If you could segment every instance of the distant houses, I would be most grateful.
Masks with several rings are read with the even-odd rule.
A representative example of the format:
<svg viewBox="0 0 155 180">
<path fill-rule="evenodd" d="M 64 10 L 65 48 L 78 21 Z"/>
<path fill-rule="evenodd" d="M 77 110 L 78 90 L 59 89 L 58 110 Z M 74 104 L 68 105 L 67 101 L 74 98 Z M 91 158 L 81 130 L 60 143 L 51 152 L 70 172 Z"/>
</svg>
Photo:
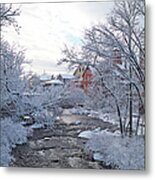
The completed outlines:
<svg viewBox="0 0 155 180">
<path fill-rule="evenodd" d="M 49 80 L 42 83 L 43 88 L 44 87 L 57 86 L 62 86 L 65 84 L 63 82 L 59 80 L 53 79 L 54 80 Z"/>
<path fill-rule="evenodd" d="M 29 86 L 31 89 L 37 87 L 37 86 L 41 86 L 45 88 L 50 88 L 52 86 L 63 86 L 64 84 L 63 82 L 57 79 L 56 80 L 52 74 L 52 76 L 45 73 L 43 73 L 43 74 L 39 76 L 38 74 L 38 76 L 35 74 L 30 76 L 29 81 Z"/>
<path fill-rule="evenodd" d="M 54 79 L 50 81 L 51 85 L 56 86 L 61 86 L 65 84 L 61 81 L 57 79 Z"/>
<path fill-rule="evenodd" d="M 75 80 L 75 76 L 71 74 L 59 74 L 57 77 L 57 79 L 64 83 L 65 84 L 70 82 L 74 80 Z"/>
<path fill-rule="evenodd" d="M 93 81 L 97 74 L 97 70 L 91 66 L 87 65 L 79 65 L 72 74 L 66 74 L 60 73 L 58 76 L 54 77 L 53 75 L 49 75 L 45 73 L 44 72 L 41 76 L 33 75 L 31 76 L 29 80 L 30 82 L 30 87 L 40 85 L 44 87 L 59 86 L 63 86 L 68 85 L 74 87 L 82 88 L 85 92 L 86 94 L 88 93 Z M 123 78 L 120 72 L 117 68 L 124 71 L 124 70 L 127 72 L 129 68 L 126 66 L 129 66 L 126 61 L 122 58 L 121 53 L 118 48 L 114 48 L 112 54 L 111 62 L 112 62 L 113 67 L 117 66 L 114 71 L 117 77 L 123 80 Z M 143 67 L 144 67 L 144 57 L 141 55 L 143 55 L 141 52 L 140 57 L 140 66 Z M 104 63 L 107 63 L 108 60 L 105 60 Z"/>
<path fill-rule="evenodd" d="M 42 87 L 47 87 L 51 85 L 51 81 L 50 83 L 51 80 L 51 76 L 45 73 L 43 74 L 39 77 L 40 79 L 40 85 L 44 86 Z"/>
<path fill-rule="evenodd" d="M 34 88 L 38 86 L 41 86 L 47 89 L 48 88 L 52 87 L 53 86 L 63 86 L 70 83 L 71 81 L 72 83 L 75 78 L 75 76 L 74 75 L 66 74 L 60 74 L 56 77 L 55 78 L 52 74 L 52 76 L 45 73 L 43 73 L 43 74 L 39 76 L 38 74 L 38 76 L 35 74 L 30 76 L 29 81 L 29 86 L 30 88 Z"/>
<path fill-rule="evenodd" d="M 64 86 L 66 85 L 74 87 L 82 88 L 85 92 L 87 95 L 90 86 L 92 82 L 93 78 L 94 75 L 95 77 L 95 71 L 92 67 L 88 66 L 79 66 L 74 72 L 73 74 L 60 74 L 56 77 L 49 75 L 45 73 L 41 74 L 43 75 L 38 76 L 34 74 L 33 76 L 32 74 L 29 80 L 29 84 L 30 88 L 36 87 L 37 86 L 41 86 L 45 88 L 46 89 L 55 86 Z"/>
</svg>

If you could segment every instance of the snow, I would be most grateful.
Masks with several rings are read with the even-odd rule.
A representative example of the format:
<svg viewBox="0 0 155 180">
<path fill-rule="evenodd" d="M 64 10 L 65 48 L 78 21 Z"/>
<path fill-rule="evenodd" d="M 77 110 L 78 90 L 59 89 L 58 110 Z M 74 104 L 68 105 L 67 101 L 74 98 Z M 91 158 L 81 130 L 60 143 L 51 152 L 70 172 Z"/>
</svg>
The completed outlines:
<svg viewBox="0 0 155 180">
<path fill-rule="evenodd" d="M 91 118 L 93 118 L 101 120 L 104 122 L 106 122 L 110 123 L 119 127 L 119 123 L 118 116 L 114 113 L 104 113 L 101 111 L 100 110 L 98 111 L 91 110 L 80 107 L 76 108 L 72 108 L 70 111 L 71 113 L 81 115 L 85 115 Z M 137 130 L 137 135 L 144 135 L 145 133 L 145 126 L 144 117 L 140 117 L 139 126 Z M 138 115 L 133 115 L 133 131 L 135 131 L 136 133 L 137 121 Z M 125 119 L 127 120 L 121 119 L 124 121 L 125 127 L 126 127 L 129 122 L 129 118 Z M 119 131 L 117 131 L 118 133 L 119 135 Z"/>
<path fill-rule="evenodd" d="M 109 135 L 105 133 L 103 134 L 96 134 L 95 136 L 91 136 L 86 145 L 87 152 L 88 151 L 92 151 L 94 160 L 101 161 L 105 165 L 110 165 L 114 168 L 129 170 L 143 170 L 145 165 L 144 160 L 144 145 L 145 145 L 143 136 L 125 137 L 117 136 L 113 135 Z"/>
<path fill-rule="evenodd" d="M 44 81 L 43 85 L 63 85 L 64 83 L 62 81 L 58 80 L 46 80 L 48 81 Z"/>
<path fill-rule="evenodd" d="M 30 116 L 26 116 L 26 115 L 22 117 L 26 120 L 28 120 L 32 118 Z"/>
<path fill-rule="evenodd" d="M 27 125 L 27 122 L 26 121 L 22 121 L 21 124 L 22 125 Z"/>
<path fill-rule="evenodd" d="M 103 155 L 101 153 L 97 152 L 93 154 L 93 159 L 99 161 L 101 161 L 102 163 L 103 159 Z"/>
<path fill-rule="evenodd" d="M 116 66 L 121 69 L 124 70 L 126 70 L 125 65 L 124 63 L 120 64 L 117 64 Z"/>
<path fill-rule="evenodd" d="M 26 143 L 27 139 L 27 137 L 32 135 L 32 129 L 28 128 L 24 128 L 21 124 L 22 123 L 12 122 L 14 121 L 10 118 L 6 118 L 0 121 L 1 125 L 1 138 L 0 145 L 1 149 L 0 158 L 0 165 L 3 166 L 10 166 L 8 165 L 12 162 L 11 161 L 15 160 L 11 154 L 12 149 L 16 147 L 17 144 L 21 144 Z"/>
<path fill-rule="evenodd" d="M 94 160 L 102 162 L 104 165 L 109 166 L 109 165 L 113 168 L 129 170 L 130 169 L 138 170 L 142 170 L 146 167 L 143 166 L 145 165 L 144 160 L 144 153 L 145 153 L 144 149 L 145 145 L 144 140 L 144 136 L 139 136 L 127 137 L 129 136 L 122 137 L 120 133 L 120 131 L 116 130 L 115 132 L 111 132 L 108 128 L 103 130 L 99 127 L 93 130 L 87 130 L 79 133 L 78 137 L 88 139 L 87 143 L 86 144 L 86 148 L 85 148 L 88 153 L 93 152 L 93 156 Z"/>
<path fill-rule="evenodd" d="M 50 126 L 49 127 L 53 125 L 54 121 L 53 113 L 51 110 L 51 112 L 46 109 L 44 109 L 35 113 L 34 114 L 35 124 L 31 126 L 31 127 L 35 129 L 37 128 L 41 128 L 46 126 Z"/>
<path fill-rule="evenodd" d="M 86 109 L 79 107 L 77 108 L 73 108 L 69 111 L 71 111 L 71 113 L 81 115 L 87 115 L 88 117 L 102 120 L 104 122 L 108 122 L 115 125 L 119 125 L 119 121 L 116 119 L 118 119 L 115 114 L 109 113 L 103 113 L 100 111 L 98 111 Z"/>
<path fill-rule="evenodd" d="M 88 139 L 88 141 L 86 145 L 86 149 L 90 150 L 93 154 L 93 159 L 103 163 L 103 165 L 110 166 L 115 169 L 119 169 L 132 170 L 130 169 L 139 170 L 144 170 L 145 166 L 144 159 L 144 144 L 145 146 L 144 139 L 144 133 L 140 133 L 140 127 L 138 130 L 138 136 L 128 137 L 129 136 L 122 137 L 119 130 L 112 132 L 108 129 L 106 129 L 102 130 L 99 126 L 97 129 L 84 131 L 79 133 L 78 137 Z M 91 118 L 95 118 L 103 120 L 104 122 L 108 122 L 119 126 L 116 115 L 111 113 L 103 113 L 100 111 L 95 111 L 87 109 L 81 108 L 74 108 L 70 111 L 74 114 L 88 115 Z M 133 117 L 133 127 L 135 130 L 137 119 L 137 117 Z M 126 121 L 129 122 L 128 118 Z"/>
<path fill-rule="evenodd" d="M 51 76 L 46 74 L 44 74 L 40 76 L 40 81 L 46 81 L 51 80 Z"/>
<path fill-rule="evenodd" d="M 64 106 L 73 107 L 77 106 L 77 104 L 81 104 L 85 102 L 86 98 L 87 98 L 85 93 L 84 92 L 81 88 L 73 87 L 75 88 L 70 87 L 67 89 L 66 90 L 62 99 L 63 99 L 62 104 L 63 102 Z"/>
<path fill-rule="evenodd" d="M 96 69 L 94 67 L 90 66 L 89 67 L 89 68 L 91 71 L 94 77 L 95 76 L 98 74 L 98 73 Z"/>
<path fill-rule="evenodd" d="M 79 120 L 77 120 L 73 122 L 70 124 L 76 125 L 80 125 L 81 123 L 81 121 Z"/>
<path fill-rule="evenodd" d="M 75 76 L 70 74 L 61 74 L 62 78 L 65 79 L 75 79 Z"/>
<path fill-rule="evenodd" d="M 93 152 L 93 156 L 94 160 L 100 161 L 105 165 L 109 166 L 109 165 L 113 168 L 123 169 L 130 170 L 128 169 L 143 170 L 144 168 L 144 137 L 142 133 L 138 133 L 138 136 L 128 137 L 129 136 L 122 137 L 119 130 L 112 132 L 108 129 L 103 130 L 99 127 L 93 130 L 87 130 L 79 133 L 78 137 L 88 139 L 88 141 L 86 145 L 86 149 L 89 151 Z M 104 121 L 112 123 L 116 125 L 117 125 L 117 121 L 115 120 L 115 116 L 111 114 L 103 114 L 100 112 L 93 111 L 89 110 L 86 110 L 82 108 L 75 109 L 75 108 L 71 110 L 72 113 L 81 114 L 86 114 L 90 117 L 101 119 Z M 136 127 L 136 118 L 133 118 L 134 121 L 133 126 Z"/>
<path fill-rule="evenodd" d="M 50 83 L 53 84 L 63 85 L 64 83 L 62 81 L 58 80 L 54 79 L 56 80 L 51 80 Z"/>
<path fill-rule="evenodd" d="M 24 92 L 23 95 L 24 96 L 41 96 L 41 93 L 31 92 L 32 93 L 28 92 Z"/>
<path fill-rule="evenodd" d="M 42 125 L 44 124 L 40 124 L 36 123 L 31 126 L 32 129 L 37 129 L 45 127 Z"/>
<path fill-rule="evenodd" d="M 116 136 L 120 136 L 120 131 L 116 131 L 112 133 L 113 132 L 111 132 L 107 129 L 101 130 L 101 128 L 99 127 L 93 130 L 88 130 L 80 132 L 80 135 L 79 133 L 78 137 L 87 139 L 91 139 L 93 136 L 98 135 L 103 135 Z"/>
<path fill-rule="evenodd" d="M 73 114 L 82 115 L 89 115 L 90 111 L 80 107 L 76 108 L 73 108 L 69 111 Z"/>
<path fill-rule="evenodd" d="M 83 138 L 89 139 L 93 137 L 94 133 L 93 131 L 89 130 L 85 131 L 84 131 L 79 134 L 78 137 Z"/>
</svg>

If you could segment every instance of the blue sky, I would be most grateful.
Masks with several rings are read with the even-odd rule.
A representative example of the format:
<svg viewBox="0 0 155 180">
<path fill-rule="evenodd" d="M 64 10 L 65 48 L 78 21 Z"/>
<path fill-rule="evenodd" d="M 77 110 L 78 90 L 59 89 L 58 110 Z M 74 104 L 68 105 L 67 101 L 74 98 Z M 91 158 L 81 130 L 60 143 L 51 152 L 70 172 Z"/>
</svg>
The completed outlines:
<svg viewBox="0 0 155 180">
<path fill-rule="evenodd" d="M 45 72 L 49 74 L 67 73 L 67 68 L 65 65 L 57 66 L 57 62 L 61 57 L 61 48 L 62 50 L 65 44 L 72 46 L 74 45 L 79 46 L 81 45 L 81 40 L 83 36 L 84 29 L 89 27 L 93 24 L 100 22 L 104 22 L 107 15 L 111 10 L 113 6 L 113 1 L 104 1 L 106 2 L 76 3 L 57 3 L 59 4 L 51 3 L 47 3 L 17 4 L 13 7 L 20 7 L 21 11 L 21 15 L 17 19 L 18 23 L 21 27 L 19 36 L 10 26 L 3 32 L 6 39 L 12 44 L 21 45 L 26 51 L 26 58 L 32 61 L 31 65 L 25 66 L 25 71 L 32 71 L 38 74 Z"/>
</svg>

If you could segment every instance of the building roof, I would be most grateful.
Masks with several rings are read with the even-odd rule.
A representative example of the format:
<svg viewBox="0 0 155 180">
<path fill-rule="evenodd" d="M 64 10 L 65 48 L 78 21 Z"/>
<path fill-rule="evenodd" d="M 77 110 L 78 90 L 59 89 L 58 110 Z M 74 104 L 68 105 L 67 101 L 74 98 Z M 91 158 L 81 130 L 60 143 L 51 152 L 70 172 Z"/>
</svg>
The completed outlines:
<svg viewBox="0 0 155 180">
<path fill-rule="evenodd" d="M 93 75 L 96 75 L 97 73 L 97 71 L 94 67 L 90 66 L 89 67 Z"/>
<path fill-rule="evenodd" d="M 82 77 L 86 72 L 88 68 L 89 68 L 92 74 L 92 75 L 96 75 L 97 73 L 97 71 L 94 67 L 86 65 L 81 65 L 83 66 L 77 66 L 79 67 L 75 70 L 74 75 L 76 76 L 79 75 L 79 78 L 83 78 Z M 79 71 L 80 68 L 80 73 Z M 76 74 L 77 74 L 78 75 L 76 75 Z"/>
<path fill-rule="evenodd" d="M 65 84 L 61 81 L 57 79 L 52 80 L 50 81 L 52 85 L 53 84 L 61 85 Z"/>
<path fill-rule="evenodd" d="M 90 70 L 92 74 L 92 75 L 96 75 L 97 74 L 97 70 L 93 67 L 92 66 L 88 66 L 84 69 L 86 70 L 84 71 L 82 76 L 86 73 L 87 69 L 91 69 Z"/>
<path fill-rule="evenodd" d="M 79 78 L 81 78 L 86 68 L 86 66 L 84 65 L 79 65 L 75 70 L 73 74 L 75 76 Z"/>
<path fill-rule="evenodd" d="M 67 80 L 74 79 L 75 79 L 75 76 L 70 74 L 60 74 L 60 76 L 64 79 L 69 79 Z"/>
<path fill-rule="evenodd" d="M 46 74 L 42 74 L 40 77 L 40 81 L 47 81 L 51 80 L 51 76 Z"/>
<path fill-rule="evenodd" d="M 58 80 L 53 79 L 55 80 L 51 80 L 45 81 L 44 80 L 43 85 L 53 85 L 51 84 L 56 85 L 63 85 L 64 83 L 62 81 Z"/>
</svg>

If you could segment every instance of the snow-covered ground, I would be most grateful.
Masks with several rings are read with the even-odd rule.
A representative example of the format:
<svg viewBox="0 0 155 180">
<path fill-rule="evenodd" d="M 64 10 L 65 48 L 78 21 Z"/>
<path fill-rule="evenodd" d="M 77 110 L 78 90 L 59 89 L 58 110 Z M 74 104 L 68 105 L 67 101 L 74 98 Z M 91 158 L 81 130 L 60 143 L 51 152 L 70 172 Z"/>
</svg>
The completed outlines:
<svg viewBox="0 0 155 180">
<path fill-rule="evenodd" d="M 72 112 L 70 113 L 81 115 L 87 115 L 89 117 L 99 119 L 105 121 L 103 122 L 108 122 L 112 124 L 119 125 L 119 121 L 117 119 L 116 115 L 111 113 L 112 114 L 108 113 L 110 114 L 106 113 L 104 113 L 100 111 L 91 110 L 80 107 L 76 108 L 72 108 L 70 111 Z"/>
<path fill-rule="evenodd" d="M 0 156 L 0 165 L 3 166 L 9 166 L 9 165 L 14 159 L 12 155 L 11 154 L 12 149 L 16 147 L 16 145 L 26 143 L 27 141 L 27 137 L 31 136 L 33 132 L 33 129 L 44 128 L 42 127 L 48 126 L 50 126 L 49 127 L 53 125 L 54 119 L 52 113 L 53 112 L 48 112 L 46 109 L 42 111 L 35 113 L 33 119 L 34 117 L 35 122 L 34 124 L 27 126 L 27 121 L 26 121 L 17 122 L 11 119 L 11 117 L 3 119 L 0 123 L 1 131 L 1 138 L 0 145 L 1 151 Z M 30 117 L 28 116 L 24 116 L 24 118 L 25 120 L 29 120 Z"/>
<path fill-rule="evenodd" d="M 82 132 L 77 136 L 81 138 L 89 139 L 94 138 L 92 137 L 99 135 L 97 136 L 102 136 L 106 135 L 107 137 L 107 135 L 112 136 L 110 135 L 116 136 L 120 136 L 120 131 L 118 131 L 118 130 L 113 133 L 107 130 L 108 129 L 102 130 L 99 128 L 97 128 L 93 130 L 87 130 Z"/>
<path fill-rule="evenodd" d="M 122 137 L 118 131 L 115 131 L 115 133 L 110 132 L 106 129 L 107 130 L 102 130 L 98 129 L 92 131 L 90 130 L 84 131 L 79 134 L 79 137 L 88 139 L 88 141 L 86 145 L 86 151 L 91 154 L 93 154 L 93 159 L 99 161 L 101 161 L 104 165 L 119 169 L 132 170 L 132 169 L 137 170 L 143 170 L 145 165 L 144 160 L 144 145 L 145 145 L 143 136 L 139 136 L 127 137 L 128 136 Z"/>
<path fill-rule="evenodd" d="M 109 131 L 109 129 L 106 129 L 102 130 L 99 126 L 97 129 L 93 130 L 87 130 L 79 133 L 78 137 L 86 139 L 88 139 L 86 146 L 86 151 L 91 154 L 92 154 L 94 160 L 101 161 L 104 165 L 109 166 L 113 168 L 130 170 L 132 169 L 139 170 L 143 170 L 145 165 L 144 160 L 144 147 L 145 143 L 144 138 L 144 133 L 140 133 L 140 128 L 138 134 L 142 134 L 136 136 L 130 137 L 126 136 L 122 137 L 120 133 L 121 132 L 117 130 L 113 132 Z M 104 122 L 108 122 L 117 125 L 119 125 L 117 119 L 114 115 L 110 114 L 103 114 L 102 112 L 98 112 L 81 108 L 75 108 L 71 110 L 72 113 L 77 114 L 86 115 L 90 117 L 100 119 L 104 121 Z M 134 120 L 133 125 L 135 128 L 136 126 L 136 116 L 132 119 Z"/>
<path fill-rule="evenodd" d="M 109 131 L 109 129 L 101 129 L 99 126 L 97 129 L 84 131 L 79 133 L 78 137 L 88 139 L 86 146 L 86 150 L 92 152 L 94 160 L 100 161 L 105 164 L 114 167 L 121 169 L 144 169 L 144 136 L 125 137 L 121 137 L 120 131 L 117 130 L 113 132 Z M 35 120 L 35 123 L 28 127 L 24 127 L 25 124 L 22 122 L 14 122 L 11 118 L 7 118 L 1 121 L 1 140 L 0 144 L 1 150 L 1 156 L 0 161 L 1 166 L 8 166 L 14 159 L 11 153 L 12 149 L 18 144 L 22 144 L 27 142 L 27 137 L 32 135 L 33 129 L 41 128 L 45 126 L 51 126 L 54 122 L 52 114 L 45 110 L 34 114 L 36 115 L 34 116 Z M 113 123 L 113 124 L 117 125 L 113 118 L 107 114 L 103 114 L 100 112 L 98 112 L 81 108 L 76 109 L 74 107 L 71 112 L 75 114 L 86 115 L 90 117 L 97 118 L 107 122 Z M 77 125 L 82 121 L 78 120 L 74 123 Z"/>
<path fill-rule="evenodd" d="M 71 111 L 71 113 L 81 115 L 87 115 L 88 117 L 102 120 L 104 122 L 108 122 L 114 125 L 117 125 L 119 127 L 120 123 L 119 125 L 119 120 L 117 115 L 113 113 L 104 113 L 100 110 L 98 111 L 87 109 L 80 107 L 76 107 L 78 108 L 73 108 L 69 111 Z M 145 133 L 145 123 L 143 119 L 145 118 L 143 116 L 141 119 L 140 117 L 139 125 L 137 130 L 137 135 L 144 135 Z M 135 115 L 133 117 L 133 131 L 135 131 L 136 132 L 137 123 L 137 119 L 138 117 L 139 116 Z M 129 122 L 129 119 L 121 119 L 123 120 L 123 124 L 124 124 L 126 128 Z"/>
<path fill-rule="evenodd" d="M 12 148 L 14 148 L 17 146 L 15 145 L 26 143 L 27 141 L 27 137 L 31 136 L 33 131 L 31 130 L 33 129 L 26 127 L 28 128 L 22 127 L 24 126 L 20 123 L 14 122 L 10 119 L 12 118 L 6 118 L 0 122 L 1 124 L 1 138 L 0 145 L 1 151 L 0 156 L 0 165 L 3 166 L 9 166 L 9 165 L 14 159 L 12 155 L 11 154 Z"/>
</svg>

